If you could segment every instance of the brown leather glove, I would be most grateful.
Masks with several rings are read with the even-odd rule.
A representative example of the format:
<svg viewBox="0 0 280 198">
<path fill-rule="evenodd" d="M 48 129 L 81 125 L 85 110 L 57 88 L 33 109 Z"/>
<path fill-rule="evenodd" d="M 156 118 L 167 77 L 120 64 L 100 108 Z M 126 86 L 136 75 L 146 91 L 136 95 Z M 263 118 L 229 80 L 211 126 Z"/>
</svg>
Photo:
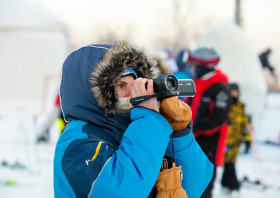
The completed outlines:
<svg viewBox="0 0 280 198">
<path fill-rule="evenodd" d="M 156 198 L 188 198 L 188 197 L 184 189 L 182 188 L 181 183 L 182 183 L 181 178 L 183 178 L 181 167 L 182 166 L 176 167 L 175 164 L 176 163 L 174 163 L 172 168 L 168 169 L 164 169 L 160 172 L 157 180 L 155 184 L 155 186 L 157 189 L 157 191 Z"/>
<path fill-rule="evenodd" d="M 166 118 L 166 119 L 170 124 L 173 129 L 173 131 L 178 131 L 186 128 L 191 120 L 192 116 L 192 112 L 190 107 L 185 103 L 182 101 L 178 99 L 178 96 L 174 96 L 169 98 L 164 99 L 161 103 L 160 112 L 161 115 Z"/>
</svg>

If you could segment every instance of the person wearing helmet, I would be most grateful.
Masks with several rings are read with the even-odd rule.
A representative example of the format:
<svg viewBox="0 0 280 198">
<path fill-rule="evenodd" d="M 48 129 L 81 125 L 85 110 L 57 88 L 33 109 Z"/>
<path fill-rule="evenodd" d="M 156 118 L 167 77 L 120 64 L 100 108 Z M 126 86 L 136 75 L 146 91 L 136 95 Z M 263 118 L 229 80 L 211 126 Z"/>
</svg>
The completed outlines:
<svg viewBox="0 0 280 198">
<path fill-rule="evenodd" d="M 192 110 L 193 130 L 196 140 L 211 162 L 215 165 L 214 170 L 213 177 L 211 181 L 201 197 L 204 198 L 209 198 L 212 196 L 211 192 L 213 188 L 213 184 L 216 174 L 216 166 L 223 164 L 224 149 L 226 141 L 227 125 L 227 118 L 230 107 L 230 92 L 228 86 L 228 77 L 220 70 L 216 68 L 220 58 L 216 50 L 212 48 L 201 47 L 191 53 L 188 59 L 192 64 L 192 67 L 194 71 L 195 79 L 194 78 L 197 93 L 194 97 L 185 99 L 184 101 L 189 104 Z"/>
<path fill-rule="evenodd" d="M 119 42 L 115 45 L 92 45 L 80 48 L 69 55 L 63 64 L 60 90 L 61 106 L 64 118 L 69 123 L 57 142 L 54 159 L 54 197 L 58 198 L 79 197 L 100 197 L 104 198 L 121 197 L 150 198 L 155 197 L 151 190 L 156 184 L 162 188 L 161 192 L 173 190 L 180 193 L 184 189 L 189 198 L 200 197 L 212 178 L 213 166 L 195 140 L 192 131 L 191 112 L 189 107 L 174 97 L 167 98 L 162 101 L 160 109 L 156 98 L 145 101 L 134 107 L 130 103 L 130 98 L 153 94 L 153 83 L 151 79 L 155 77 L 153 69 L 157 63 L 143 51 L 128 42 Z M 172 185 L 173 189 L 168 188 L 164 189 L 165 184 L 173 185 L 169 180 L 163 183 L 160 180 L 164 174 L 159 173 L 165 158 L 172 157 L 173 153 L 177 166 L 182 166 L 183 174 L 177 175 L 177 186 Z M 177 111 L 170 108 L 166 110 L 163 103 L 172 101 L 181 105 L 181 111 L 188 110 L 183 116 Z M 185 118 L 177 125 L 173 118 L 168 119 L 167 115 L 170 111 L 174 114 Z M 181 126 L 186 125 L 175 130 L 174 126 Z M 163 111 L 166 115 L 162 116 L 159 111 Z M 148 82 L 147 90 L 144 86 Z M 182 190 L 178 192 L 176 187 Z"/>
<path fill-rule="evenodd" d="M 178 67 L 178 71 L 173 74 L 179 79 L 192 79 L 194 74 L 192 70 L 191 69 L 191 64 L 192 63 L 188 62 L 189 54 L 190 54 L 189 50 L 185 49 L 184 49 L 180 51 L 177 56 L 176 61 Z"/>
</svg>

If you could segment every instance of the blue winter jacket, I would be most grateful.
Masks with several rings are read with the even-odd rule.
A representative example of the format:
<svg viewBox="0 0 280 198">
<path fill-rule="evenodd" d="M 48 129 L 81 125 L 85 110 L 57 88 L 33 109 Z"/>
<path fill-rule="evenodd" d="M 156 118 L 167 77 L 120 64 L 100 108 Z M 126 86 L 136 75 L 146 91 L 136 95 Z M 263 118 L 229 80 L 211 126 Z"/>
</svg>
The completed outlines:
<svg viewBox="0 0 280 198">
<path fill-rule="evenodd" d="M 71 53 L 63 65 L 60 91 L 61 105 L 65 120 L 69 123 L 57 142 L 54 159 L 54 194 L 55 198 L 80 197 L 111 197 L 153 197 L 151 192 L 156 181 L 165 155 L 172 156 L 171 141 L 172 128 L 164 117 L 152 110 L 141 107 L 134 107 L 129 114 L 123 114 L 117 113 L 113 116 L 105 112 L 103 108 L 99 107 L 97 102 L 91 91 L 91 86 L 89 82 L 90 74 L 94 69 L 98 61 L 102 58 L 102 54 L 112 47 L 108 45 L 96 45 L 84 47 Z M 175 159 L 178 166 L 182 165 L 183 177 L 182 186 L 186 191 L 189 198 L 199 198 L 212 178 L 213 167 L 195 140 L 191 128 L 191 123 L 187 128 L 181 131 L 174 132 Z"/>
</svg>

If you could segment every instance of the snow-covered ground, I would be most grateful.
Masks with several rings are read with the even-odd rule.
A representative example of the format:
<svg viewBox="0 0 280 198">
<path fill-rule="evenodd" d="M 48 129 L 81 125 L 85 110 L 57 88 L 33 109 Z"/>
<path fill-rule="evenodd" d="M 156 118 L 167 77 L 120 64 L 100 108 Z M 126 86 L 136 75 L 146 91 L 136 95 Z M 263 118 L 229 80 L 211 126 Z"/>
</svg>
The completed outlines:
<svg viewBox="0 0 280 198">
<path fill-rule="evenodd" d="M 55 144 L 58 137 L 58 132 L 54 125 L 51 131 L 52 137 L 51 142 L 47 144 L 35 144 L 35 133 L 43 118 L 38 119 L 34 119 L 34 113 L 39 107 L 37 103 L 26 104 L 24 108 L 17 104 L 0 104 L 0 197 L 1 198 L 27 197 L 32 198 L 38 197 L 47 198 L 53 197 L 53 182 L 52 165 L 55 148 Z M 265 140 L 278 141 L 280 130 L 280 94 L 270 94 L 267 99 L 267 107 L 261 125 L 262 133 L 255 135 L 256 143 L 251 152 L 247 155 L 243 154 L 239 154 L 236 165 L 238 177 L 241 181 L 246 175 L 251 181 L 259 180 L 265 184 L 273 187 L 263 190 L 259 187 L 249 185 L 241 187 L 240 193 L 240 197 L 245 198 L 264 198 L 280 198 L 280 146 L 266 145 L 262 143 Z M 218 167 L 216 183 L 213 192 L 214 198 L 223 198 L 227 197 L 221 193 L 221 187 L 220 182 L 223 169 Z M 5 166 L 1 166 L 3 161 L 6 161 L 9 165 L 13 165 L 18 162 L 26 167 L 25 169 L 15 168 Z"/>
<path fill-rule="evenodd" d="M 257 145 L 260 154 L 260 158 L 255 158 L 252 152 L 248 155 L 243 154 L 239 154 L 237 161 L 236 168 L 238 178 L 240 181 L 246 176 L 252 181 L 258 180 L 262 182 L 269 187 L 267 189 L 263 190 L 261 186 L 255 185 L 245 184 L 241 186 L 240 193 L 240 197 L 245 198 L 252 198 L 250 197 L 259 198 L 263 197 L 270 198 L 280 198 L 280 147 L 264 145 Z M 214 194 L 214 198 L 223 198 L 228 197 L 221 193 L 221 183 L 220 183 L 222 176 L 223 168 L 218 168 L 216 181 L 215 182 L 215 186 L 213 194 Z"/>
</svg>

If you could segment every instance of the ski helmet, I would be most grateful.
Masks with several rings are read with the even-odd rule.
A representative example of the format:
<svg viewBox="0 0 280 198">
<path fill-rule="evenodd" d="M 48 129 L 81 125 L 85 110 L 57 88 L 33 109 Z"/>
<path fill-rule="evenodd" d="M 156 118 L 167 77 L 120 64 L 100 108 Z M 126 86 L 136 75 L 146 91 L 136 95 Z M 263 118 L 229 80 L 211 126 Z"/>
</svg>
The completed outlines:
<svg viewBox="0 0 280 198">
<path fill-rule="evenodd" d="M 196 51 L 191 52 L 189 59 L 189 61 L 198 65 L 203 66 L 209 67 L 213 67 L 217 65 L 219 61 L 220 60 L 219 55 L 215 49 L 213 48 L 202 47 L 195 50 Z"/>
<path fill-rule="evenodd" d="M 180 71 L 184 71 L 188 68 L 190 67 L 189 56 L 190 52 L 188 51 L 190 50 L 184 49 L 182 50 L 181 50 L 177 56 L 176 61 L 178 67 Z"/>
</svg>

